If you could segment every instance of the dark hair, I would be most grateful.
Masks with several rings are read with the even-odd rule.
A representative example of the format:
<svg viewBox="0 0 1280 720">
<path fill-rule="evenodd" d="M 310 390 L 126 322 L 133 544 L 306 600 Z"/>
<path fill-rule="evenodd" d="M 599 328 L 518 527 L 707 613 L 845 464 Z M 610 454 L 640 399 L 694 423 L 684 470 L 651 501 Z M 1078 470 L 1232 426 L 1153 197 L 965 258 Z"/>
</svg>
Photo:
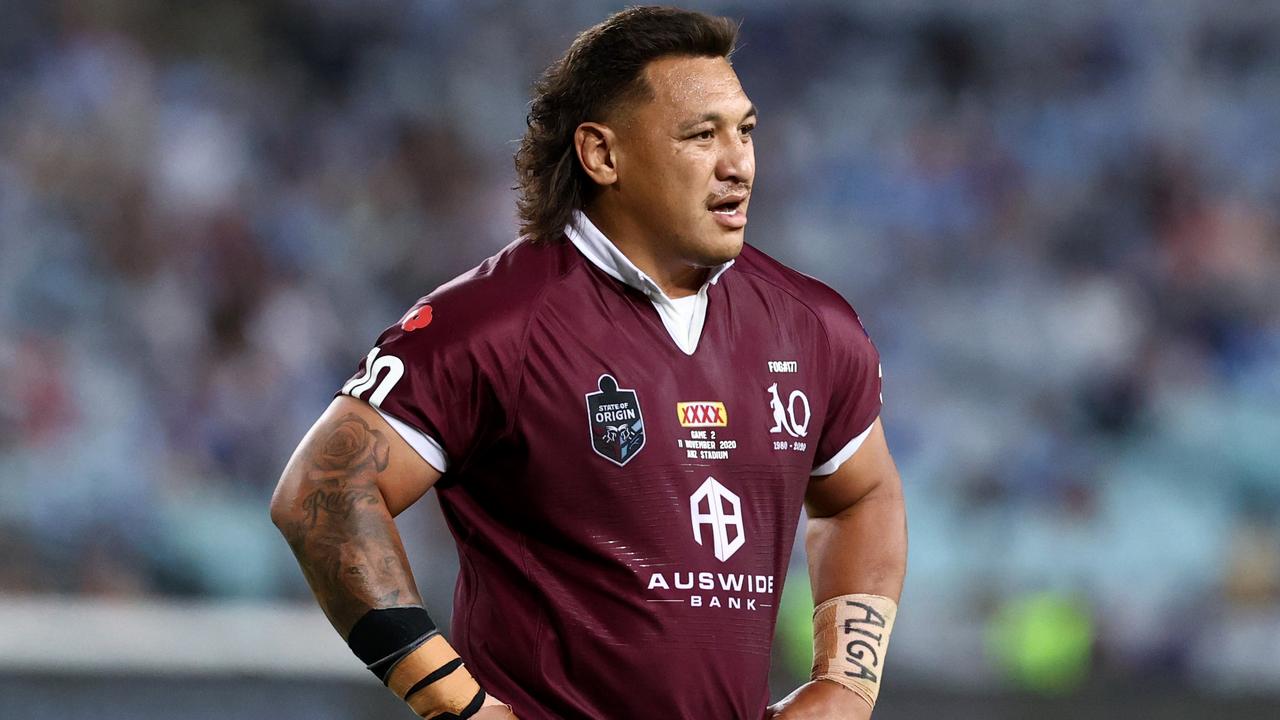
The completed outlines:
<svg viewBox="0 0 1280 720">
<path fill-rule="evenodd" d="M 527 119 L 528 128 L 515 155 L 519 195 L 520 232 L 539 242 L 557 239 L 575 210 L 583 208 L 593 192 L 593 183 L 578 162 L 573 140 L 577 126 L 586 121 L 603 121 L 619 101 L 649 98 L 652 91 L 644 81 L 643 70 L 650 62 L 663 56 L 730 57 L 735 47 L 738 25 L 734 20 L 670 7 L 629 7 L 579 34 L 563 56 L 549 67 L 534 87 L 534 96 Z"/>
</svg>

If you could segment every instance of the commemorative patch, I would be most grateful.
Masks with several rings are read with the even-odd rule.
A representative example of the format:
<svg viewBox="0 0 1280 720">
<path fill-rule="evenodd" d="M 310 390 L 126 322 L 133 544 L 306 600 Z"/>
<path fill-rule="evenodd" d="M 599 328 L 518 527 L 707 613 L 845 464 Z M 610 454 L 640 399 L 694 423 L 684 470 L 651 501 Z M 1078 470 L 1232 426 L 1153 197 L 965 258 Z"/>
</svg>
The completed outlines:
<svg viewBox="0 0 1280 720">
<path fill-rule="evenodd" d="M 638 398 L 634 389 L 619 389 L 616 379 L 607 373 L 598 378 L 598 391 L 586 394 L 586 399 L 592 447 L 597 454 L 620 466 L 624 465 L 636 456 L 645 444 L 644 424 Z"/>
<path fill-rule="evenodd" d="M 433 318 L 433 313 L 432 306 L 424 303 L 420 303 L 411 308 L 400 320 L 400 327 L 406 332 L 411 332 L 425 327 L 430 324 Z"/>
</svg>

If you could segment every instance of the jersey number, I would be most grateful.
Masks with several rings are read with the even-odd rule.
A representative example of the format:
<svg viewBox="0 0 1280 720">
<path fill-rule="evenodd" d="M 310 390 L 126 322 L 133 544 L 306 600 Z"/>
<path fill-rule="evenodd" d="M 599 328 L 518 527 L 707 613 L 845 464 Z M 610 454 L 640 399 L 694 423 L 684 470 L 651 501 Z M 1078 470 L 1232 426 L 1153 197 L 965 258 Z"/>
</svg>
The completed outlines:
<svg viewBox="0 0 1280 720">
<path fill-rule="evenodd" d="M 391 355 L 379 356 L 380 348 L 375 347 L 368 354 L 365 365 L 365 371 L 349 380 L 342 389 L 342 393 L 358 399 L 377 384 L 375 389 L 368 399 L 369 404 L 378 408 L 402 377 L 404 373 L 404 364 L 399 358 Z"/>
</svg>

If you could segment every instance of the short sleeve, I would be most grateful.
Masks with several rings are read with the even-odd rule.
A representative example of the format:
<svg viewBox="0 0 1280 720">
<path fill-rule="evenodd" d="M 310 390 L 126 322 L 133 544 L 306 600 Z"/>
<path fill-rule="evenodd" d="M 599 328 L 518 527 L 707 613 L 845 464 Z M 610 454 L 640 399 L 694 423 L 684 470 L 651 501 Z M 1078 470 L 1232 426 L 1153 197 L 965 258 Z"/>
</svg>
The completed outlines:
<svg viewBox="0 0 1280 720">
<path fill-rule="evenodd" d="M 880 358 L 878 352 L 853 309 L 841 299 L 837 306 L 826 309 L 822 314 L 829 345 L 830 395 L 827 411 L 817 449 L 812 475 L 818 476 L 832 474 L 859 449 L 879 415 L 882 407 Z"/>
<path fill-rule="evenodd" d="M 396 431 L 433 467 L 444 473 L 463 465 L 476 449 L 501 432 L 505 422 L 501 375 L 504 364 L 501 339 L 487 336 L 483 325 L 468 317 L 466 308 L 427 296 L 419 301 L 394 325 L 385 330 L 359 366 L 357 373 L 344 384 L 339 393 L 363 400 L 376 408 Z"/>
</svg>

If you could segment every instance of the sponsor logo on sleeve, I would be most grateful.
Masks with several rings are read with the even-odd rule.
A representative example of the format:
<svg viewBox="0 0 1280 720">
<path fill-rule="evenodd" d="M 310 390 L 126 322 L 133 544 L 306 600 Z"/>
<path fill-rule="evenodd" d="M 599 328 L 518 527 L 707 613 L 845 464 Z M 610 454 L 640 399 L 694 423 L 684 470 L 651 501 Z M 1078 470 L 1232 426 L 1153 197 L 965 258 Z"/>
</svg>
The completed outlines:
<svg viewBox="0 0 1280 720">
<path fill-rule="evenodd" d="M 677 414 L 681 427 L 727 427 L 728 423 L 727 410 L 723 402 L 678 402 L 677 407 Z"/>
<path fill-rule="evenodd" d="M 586 400 L 592 447 L 595 453 L 619 466 L 624 466 L 638 454 L 645 444 L 645 430 L 637 394 L 634 389 L 619 388 L 616 379 L 607 373 L 598 378 L 598 391 L 586 394 Z"/>
</svg>

